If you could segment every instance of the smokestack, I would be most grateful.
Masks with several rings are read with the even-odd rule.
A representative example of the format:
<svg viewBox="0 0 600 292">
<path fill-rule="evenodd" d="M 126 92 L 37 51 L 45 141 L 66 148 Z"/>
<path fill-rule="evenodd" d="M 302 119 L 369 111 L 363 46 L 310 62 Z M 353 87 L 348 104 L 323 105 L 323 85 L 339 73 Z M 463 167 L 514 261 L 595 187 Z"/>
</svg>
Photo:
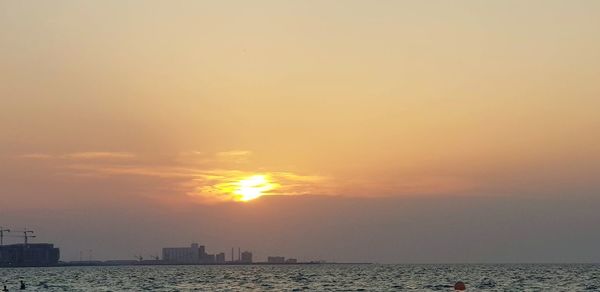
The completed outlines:
<svg viewBox="0 0 600 292">
<path fill-rule="evenodd" d="M 242 248 L 238 247 L 238 261 L 242 262 L 241 261 L 241 249 Z"/>
<path fill-rule="evenodd" d="M 232 246 L 231 253 L 231 261 L 233 264 L 234 260 L 234 249 Z"/>
</svg>

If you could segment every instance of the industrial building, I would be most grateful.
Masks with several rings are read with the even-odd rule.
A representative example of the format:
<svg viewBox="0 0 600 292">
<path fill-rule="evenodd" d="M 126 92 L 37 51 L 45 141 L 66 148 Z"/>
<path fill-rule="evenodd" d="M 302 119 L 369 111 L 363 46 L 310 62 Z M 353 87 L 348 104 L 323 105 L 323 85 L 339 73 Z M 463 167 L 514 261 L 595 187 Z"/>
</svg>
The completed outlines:
<svg viewBox="0 0 600 292">
<path fill-rule="evenodd" d="M 221 253 L 215 255 L 215 263 L 220 264 L 222 264 L 226 262 L 225 257 L 225 253 L 221 252 Z"/>
<path fill-rule="evenodd" d="M 206 254 L 206 253 L 200 256 L 200 263 L 215 263 L 215 255 L 213 254 Z"/>
<path fill-rule="evenodd" d="M 215 256 L 211 254 L 207 254 L 205 250 L 205 246 L 200 246 L 196 243 L 192 243 L 190 247 L 185 247 L 163 248 L 162 253 L 162 257 L 163 261 L 173 263 L 182 264 L 205 263 L 215 263 Z"/>
<path fill-rule="evenodd" d="M 241 257 L 240 262 L 243 263 L 251 263 L 253 262 L 252 257 L 252 253 L 248 251 L 245 251 L 241 253 Z"/>
<path fill-rule="evenodd" d="M 52 266 L 58 264 L 60 256 L 59 248 L 55 248 L 53 244 L 43 243 L 38 243 L 36 244 L 15 244 L 0 246 L 0 266 L 6 267 L 30 266 Z"/>
</svg>

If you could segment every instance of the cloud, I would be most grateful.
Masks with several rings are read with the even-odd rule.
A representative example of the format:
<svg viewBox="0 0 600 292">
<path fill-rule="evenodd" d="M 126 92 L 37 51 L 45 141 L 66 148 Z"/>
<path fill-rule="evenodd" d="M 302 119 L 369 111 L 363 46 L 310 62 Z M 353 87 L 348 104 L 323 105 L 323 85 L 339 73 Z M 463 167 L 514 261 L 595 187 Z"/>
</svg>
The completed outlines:
<svg viewBox="0 0 600 292">
<path fill-rule="evenodd" d="M 163 193 L 158 189 L 151 192 L 158 196 L 178 196 L 200 202 L 223 201 L 233 201 L 237 199 L 235 192 L 239 187 L 241 181 L 257 175 L 268 179 L 270 188 L 261 195 L 287 195 L 324 194 L 327 187 L 322 184 L 326 178 L 315 175 L 309 175 L 274 169 L 262 169 L 258 171 L 251 171 L 247 168 L 242 170 L 237 163 L 246 162 L 253 152 L 246 150 L 232 150 L 209 154 L 194 152 L 182 152 L 170 157 L 172 160 L 160 160 L 149 161 L 145 159 L 132 159 L 139 157 L 135 154 L 128 152 L 115 152 L 101 151 L 75 152 L 59 155 L 35 153 L 20 156 L 31 159 L 52 159 L 56 174 L 89 179 L 97 179 L 102 180 L 120 177 L 135 184 L 139 184 L 141 180 L 133 177 L 145 177 L 171 191 L 171 193 Z"/>
<path fill-rule="evenodd" d="M 135 154 L 127 152 L 74 152 L 76 153 L 71 153 L 61 156 L 61 158 L 78 160 L 79 159 L 83 160 L 106 159 L 129 159 L 137 157 Z"/>
<path fill-rule="evenodd" d="M 229 151 L 224 151 L 213 153 L 197 151 L 186 151 L 178 153 L 176 157 L 176 162 L 183 164 L 190 165 L 198 165 L 200 164 L 209 165 L 239 163 L 246 163 L 250 162 L 250 158 L 253 152 L 248 150 L 231 150 Z"/>
<path fill-rule="evenodd" d="M 243 163 L 248 162 L 249 158 L 252 154 L 252 152 L 247 150 L 230 150 L 232 151 L 217 152 L 216 155 L 217 159 L 222 162 L 226 162 Z"/>
<path fill-rule="evenodd" d="M 212 202 L 233 201 L 237 199 L 234 192 L 238 187 L 240 181 L 253 176 L 264 176 L 274 188 L 264 195 L 288 195 L 321 194 L 323 188 L 318 186 L 327 178 L 320 176 L 299 174 L 290 172 L 270 171 L 253 172 L 234 169 L 212 169 L 190 168 L 169 165 L 157 166 L 122 165 L 93 165 L 80 163 L 66 166 L 67 173 L 79 176 L 105 178 L 112 176 L 140 176 L 163 180 L 163 183 L 172 185 L 174 189 L 182 191 L 177 195 L 186 196 L 198 202 Z"/>
<path fill-rule="evenodd" d="M 130 159 L 138 157 L 135 154 L 127 152 L 75 152 L 59 155 L 55 155 L 44 153 L 32 153 L 20 155 L 19 154 L 18 158 L 31 159 L 57 159 L 80 160 L 88 160 L 111 159 Z"/>
<path fill-rule="evenodd" d="M 251 151 L 243 150 L 234 150 L 230 151 L 218 152 L 216 155 L 220 157 L 232 157 L 247 156 L 252 154 L 252 152 Z"/>
<path fill-rule="evenodd" d="M 272 189 L 264 193 L 265 196 L 272 195 L 297 195 L 314 194 L 318 193 L 319 187 L 326 179 L 325 177 L 312 175 L 304 175 L 288 172 L 269 171 L 257 172 L 252 172 L 237 170 L 225 170 L 222 169 L 199 172 L 197 176 L 189 185 L 193 187 L 193 190 L 187 194 L 192 197 L 204 200 L 231 201 L 236 200 L 236 196 L 233 192 L 239 187 L 239 181 L 255 176 L 264 176 L 271 186 L 272 184 Z"/>
<path fill-rule="evenodd" d="M 34 159 L 45 160 L 55 158 L 51 155 L 40 153 L 29 153 L 31 154 L 27 154 L 19 155 L 18 158 L 30 159 Z"/>
<path fill-rule="evenodd" d="M 64 167 L 73 171 L 71 172 L 79 172 L 96 173 L 105 176 L 118 176 L 122 175 L 145 176 L 164 178 L 193 178 L 192 172 L 190 170 L 183 168 L 159 166 L 146 166 L 124 165 L 102 166 L 82 164 L 71 164 Z"/>
<path fill-rule="evenodd" d="M 247 161 L 253 153 L 247 150 L 231 150 L 229 151 L 201 153 L 196 151 L 182 152 L 158 157 L 140 157 L 133 153 L 100 151 L 76 152 L 59 155 L 51 155 L 43 153 L 32 153 L 21 155 L 21 158 L 41 161 L 46 160 L 51 161 L 56 174 L 93 179 L 109 179 L 118 177 L 137 185 L 145 176 L 152 185 L 162 185 L 161 190 L 157 189 L 150 192 L 158 196 L 168 197 L 191 198 L 196 201 L 228 201 L 235 200 L 234 192 L 239 188 L 240 181 L 256 175 L 264 176 L 275 186 L 263 194 L 284 196 L 309 194 L 316 195 L 339 195 L 364 197 L 410 195 L 464 194 L 476 192 L 480 187 L 467 177 L 461 177 L 427 174 L 392 174 L 380 173 L 366 177 L 353 176 L 332 178 L 327 176 L 294 172 L 273 168 L 255 168 L 249 163 L 242 164 L 238 162 Z M 163 187 L 172 191 L 164 192 Z"/>
</svg>

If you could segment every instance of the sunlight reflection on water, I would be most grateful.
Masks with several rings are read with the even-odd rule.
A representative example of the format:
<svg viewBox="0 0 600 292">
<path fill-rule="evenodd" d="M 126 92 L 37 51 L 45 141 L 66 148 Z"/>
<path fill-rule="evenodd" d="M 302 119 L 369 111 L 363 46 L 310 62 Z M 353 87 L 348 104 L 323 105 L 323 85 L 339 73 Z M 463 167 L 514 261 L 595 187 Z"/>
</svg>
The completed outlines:
<svg viewBox="0 0 600 292">
<path fill-rule="evenodd" d="M 241 266 L 132 266 L 110 267 L 5 268 L 0 270 L 0 281 L 12 291 L 17 290 L 19 281 L 24 280 L 28 285 L 28 291 L 119 291 L 123 290 L 136 291 L 144 290 L 155 291 L 283 291 L 407 291 L 452 291 L 452 285 L 459 280 L 465 282 L 469 291 L 600 291 L 600 265 L 577 265 L 572 265 L 321 265 Z"/>
</svg>

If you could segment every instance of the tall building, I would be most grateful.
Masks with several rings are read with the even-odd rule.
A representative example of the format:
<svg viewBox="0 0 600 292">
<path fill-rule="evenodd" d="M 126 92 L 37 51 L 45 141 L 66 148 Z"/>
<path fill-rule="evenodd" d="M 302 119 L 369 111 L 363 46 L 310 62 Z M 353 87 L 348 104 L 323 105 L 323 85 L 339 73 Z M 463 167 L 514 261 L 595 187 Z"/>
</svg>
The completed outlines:
<svg viewBox="0 0 600 292">
<path fill-rule="evenodd" d="M 50 266 L 55 265 L 58 263 L 60 256 L 60 251 L 53 244 L 43 243 L 39 243 L 37 244 L 16 244 L 0 246 L 0 266 Z"/>
<path fill-rule="evenodd" d="M 248 251 L 245 251 L 241 253 L 241 258 L 240 262 L 243 263 L 251 263 L 253 262 L 252 257 L 252 253 Z"/>
<path fill-rule="evenodd" d="M 220 264 L 225 263 L 226 259 L 225 261 L 225 253 L 221 252 L 221 253 L 215 255 L 215 263 Z"/>
<path fill-rule="evenodd" d="M 162 257 L 164 261 L 174 263 L 209 263 L 214 262 L 214 255 L 210 255 L 206 254 L 204 246 L 200 246 L 196 243 L 192 243 L 190 247 L 185 247 L 163 248 L 162 253 Z"/>
<path fill-rule="evenodd" d="M 285 263 L 285 258 L 281 256 L 269 256 L 267 260 L 268 263 L 277 264 Z"/>
</svg>

